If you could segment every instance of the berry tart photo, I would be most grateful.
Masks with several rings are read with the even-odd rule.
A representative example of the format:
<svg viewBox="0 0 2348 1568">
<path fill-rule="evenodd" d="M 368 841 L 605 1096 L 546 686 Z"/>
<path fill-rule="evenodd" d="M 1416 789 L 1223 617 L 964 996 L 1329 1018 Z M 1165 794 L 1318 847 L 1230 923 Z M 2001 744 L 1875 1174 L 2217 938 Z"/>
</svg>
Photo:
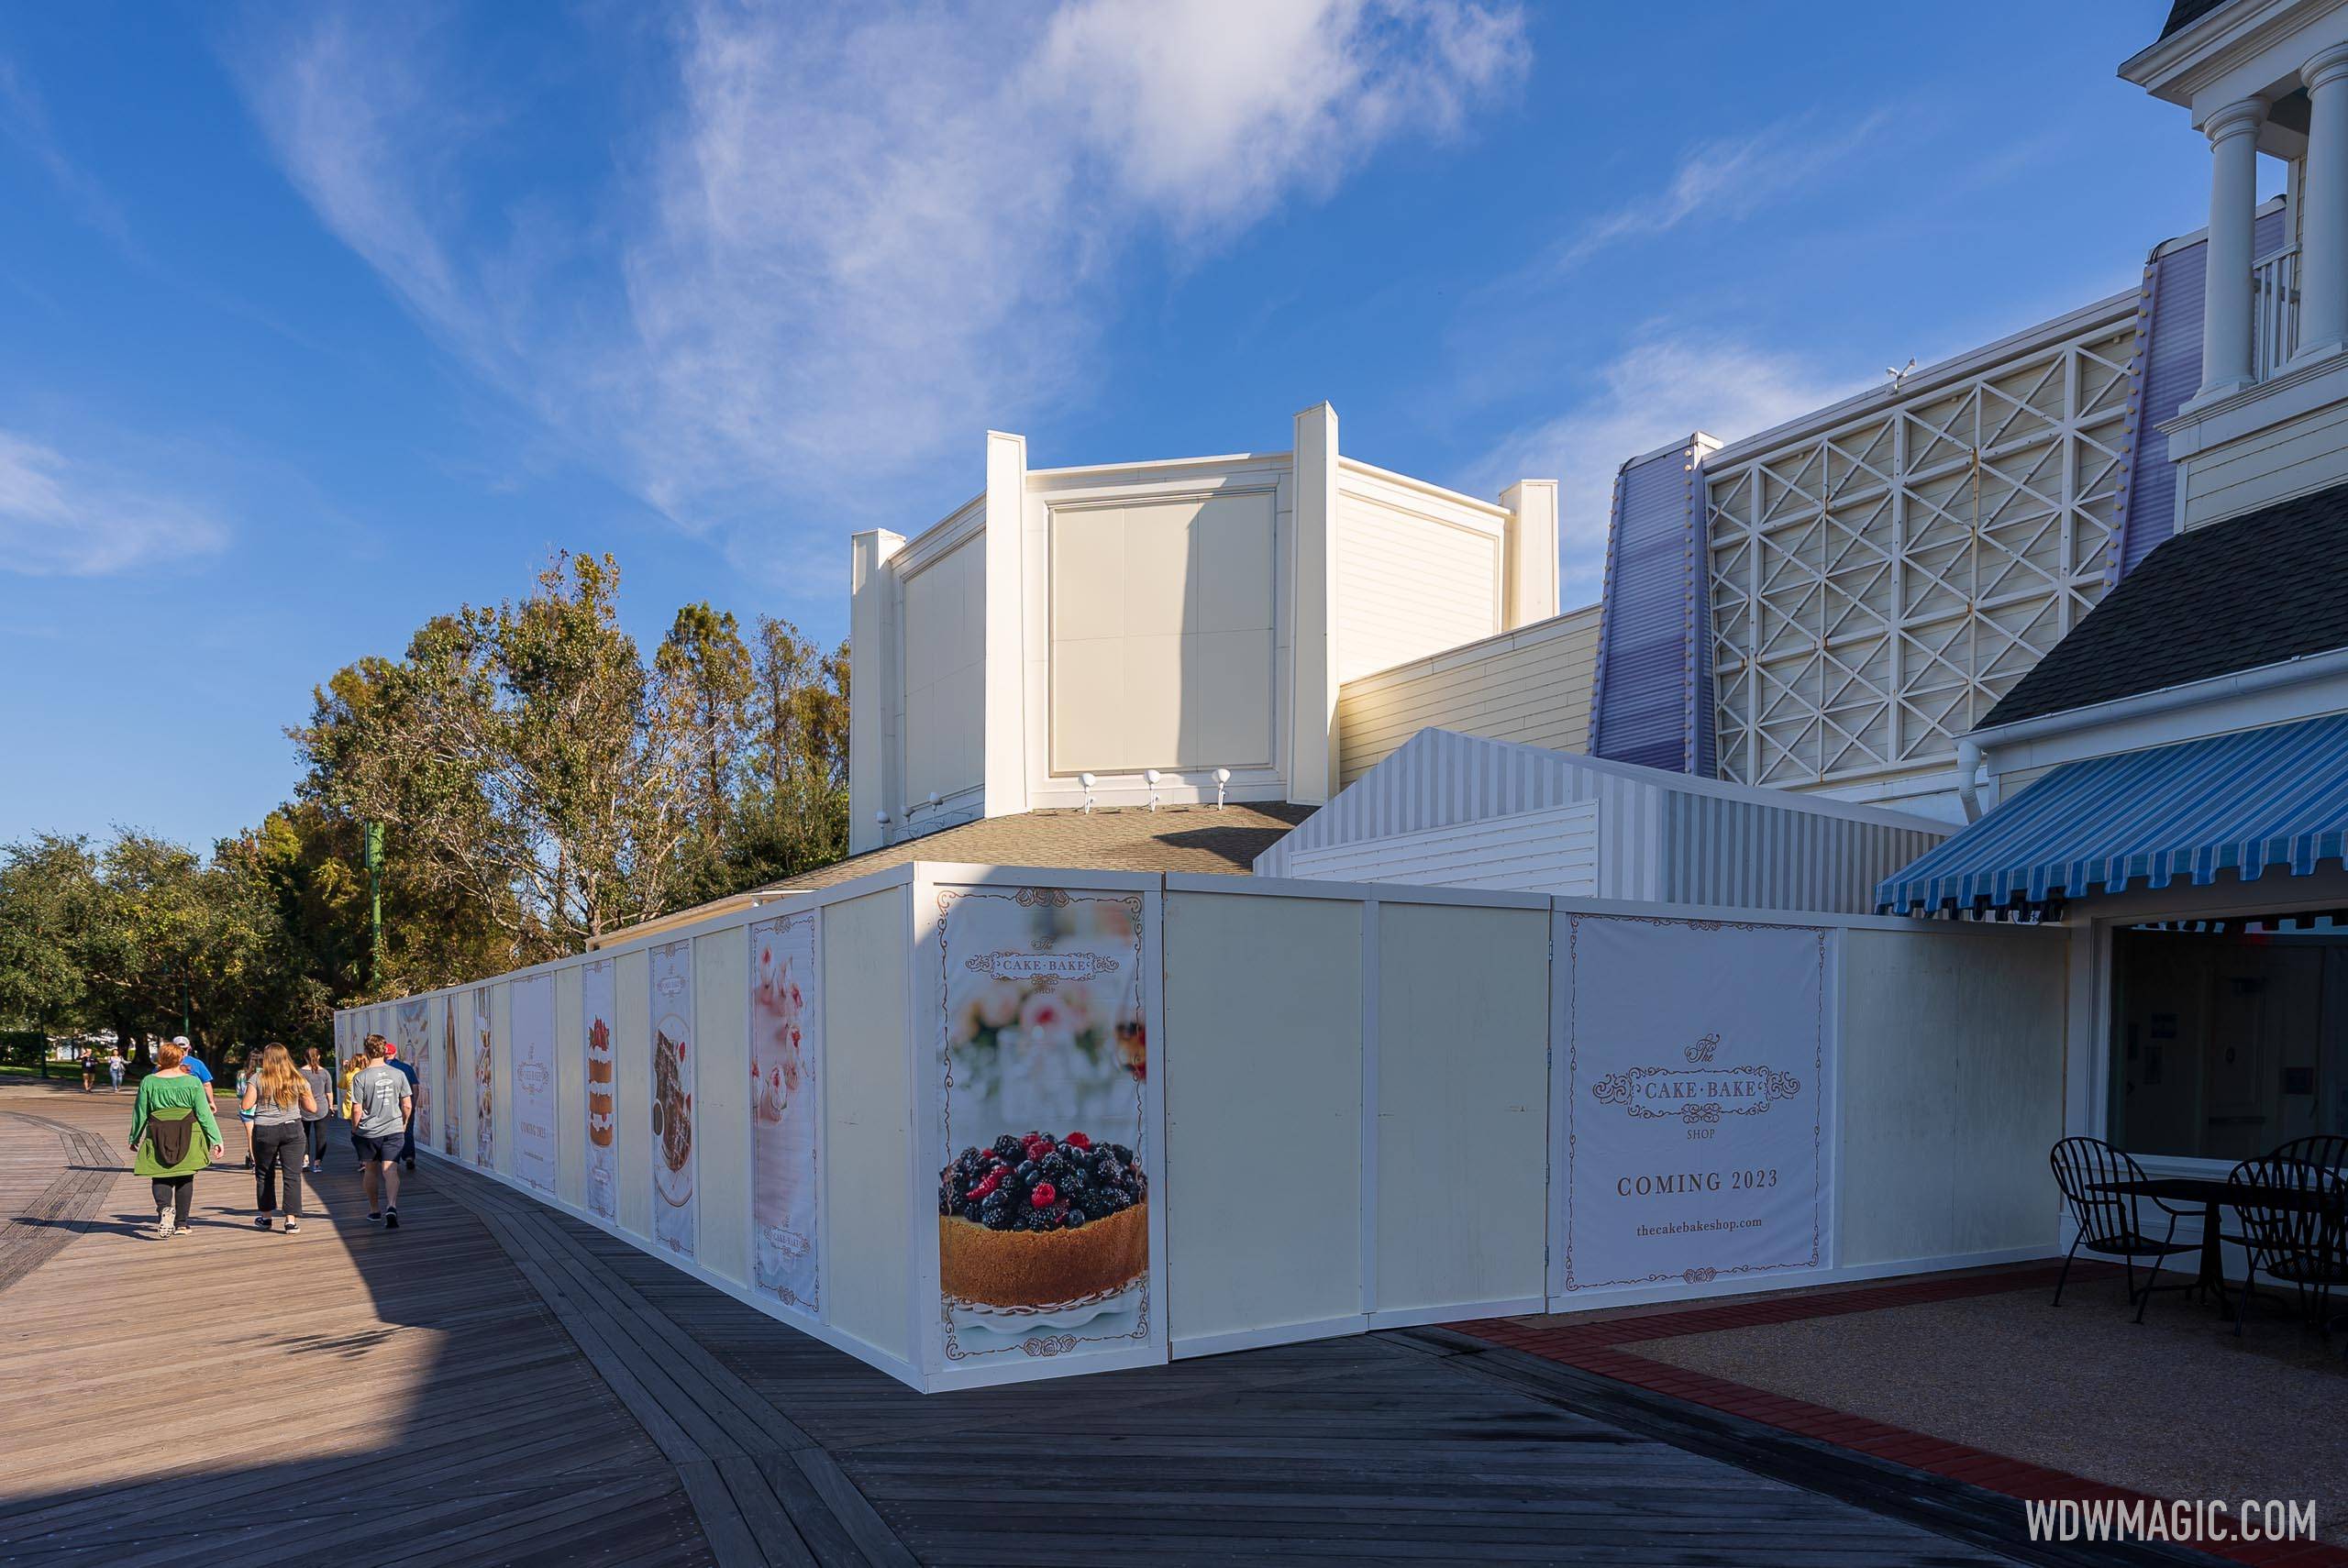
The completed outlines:
<svg viewBox="0 0 2348 1568">
<path fill-rule="evenodd" d="M 1033 1132 L 998 1137 L 989 1148 L 967 1147 L 941 1172 L 938 1197 L 942 1290 L 955 1308 L 980 1319 L 1005 1318 L 1069 1328 L 1113 1309 L 1120 1297 L 1146 1273 L 1148 1262 L 1147 1182 L 1132 1149 L 1121 1143 L 1096 1143 L 1081 1131 L 1060 1137 Z"/>
</svg>

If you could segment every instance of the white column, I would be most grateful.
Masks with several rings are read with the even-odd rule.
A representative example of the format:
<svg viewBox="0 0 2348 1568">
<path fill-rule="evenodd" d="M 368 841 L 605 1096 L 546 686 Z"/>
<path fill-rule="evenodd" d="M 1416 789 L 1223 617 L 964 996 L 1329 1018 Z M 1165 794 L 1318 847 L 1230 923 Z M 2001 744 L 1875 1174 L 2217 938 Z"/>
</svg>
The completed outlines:
<svg viewBox="0 0 2348 1568">
<path fill-rule="evenodd" d="M 903 536 L 883 529 L 852 535 L 850 654 L 850 853 L 860 853 L 893 841 L 903 804 L 896 780 L 896 715 L 902 704 L 902 684 L 896 669 L 895 578 L 888 564 L 904 543 Z"/>
<path fill-rule="evenodd" d="M 1340 750 L 1336 722 L 1339 665 L 1335 584 L 1337 545 L 1335 516 L 1339 432 L 1336 412 L 1326 402 L 1296 414 L 1294 423 L 1290 630 L 1290 735 L 1287 799 L 1293 803 L 1324 804 L 1339 787 Z"/>
<path fill-rule="evenodd" d="M 988 817 L 1023 813 L 1028 810 L 1028 789 L 1024 621 L 1025 522 L 1027 462 L 1024 436 L 991 431 L 987 432 L 983 630 L 983 814 Z"/>
<path fill-rule="evenodd" d="M 2335 45 L 2312 58 L 2300 74 L 2310 98 L 2310 124 L 2302 185 L 2300 301 L 2297 357 L 2314 358 L 2339 352 L 2348 342 L 2348 45 Z"/>
<path fill-rule="evenodd" d="M 2213 149 L 2210 212 L 2206 249 L 2204 376 L 2196 402 L 2219 399 L 2251 384 L 2253 362 L 2253 230 L 2256 204 L 2256 138 L 2265 119 L 2265 103 L 2254 97 L 2215 111 L 2204 125 Z"/>
<path fill-rule="evenodd" d="M 1504 580 L 1505 628 L 1512 629 L 1555 616 L 1559 613 L 1559 528 L 1558 481 L 1552 480 L 1523 480 L 1501 493 L 1500 502 L 1511 513 L 1507 535 Z"/>
</svg>

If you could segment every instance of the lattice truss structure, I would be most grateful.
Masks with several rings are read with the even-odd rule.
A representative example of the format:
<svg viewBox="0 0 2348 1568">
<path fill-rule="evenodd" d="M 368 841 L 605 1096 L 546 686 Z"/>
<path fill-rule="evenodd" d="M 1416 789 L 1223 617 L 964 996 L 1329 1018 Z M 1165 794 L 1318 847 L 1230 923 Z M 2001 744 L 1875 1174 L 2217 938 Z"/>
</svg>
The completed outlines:
<svg viewBox="0 0 2348 1568">
<path fill-rule="evenodd" d="M 1706 470 L 1719 775 L 1733 781 L 1791 788 L 1846 787 L 1943 769 L 1963 734 L 2099 599 L 2127 468 L 2133 318 L 2123 315 L 2026 348 L 1960 380 L 1931 385 L 1834 429 Z"/>
</svg>

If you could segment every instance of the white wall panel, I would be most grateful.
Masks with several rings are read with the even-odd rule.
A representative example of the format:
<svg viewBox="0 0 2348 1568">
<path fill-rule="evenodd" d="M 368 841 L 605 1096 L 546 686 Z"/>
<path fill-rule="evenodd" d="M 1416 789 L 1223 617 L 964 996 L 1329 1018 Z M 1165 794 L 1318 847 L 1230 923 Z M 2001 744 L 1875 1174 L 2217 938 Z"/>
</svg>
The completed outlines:
<svg viewBox="0 0 2348 1568">
<path fill-rule="evenodd" d="M 742 923 L 694 937 L 694 1029 L 699 1057 L 693 1075 L 695 1164 L 698 1217 L 697 1257 L 704 1267 L 728 1281 L 747 1286 L 749 1279 L 749 1191 L 747 988 L 747 944 Z"/>
<path fill-rule="evenodd" d="M 553 1052 L 555 1064 L 558 1169 L 558 1194 L 566 1203 L 583 1207 L 586 1124 L 582 1020 L 582 966 L 573 963 L 554 973 L 554 1023 Z"/>
<path fill-rule="evenodd" d="M 1490 635 L 1501 629 L 1506 515 L 1385 479 L 1341 462 L 1335 512 L 1339 681 Z"/>
<path fill-rule="evenodd" d="M 1054 508 L 1049 515 L 1050 768 L 1055 773 L 1131 772 L 1148 767 L 1268 766 L 1273 756 L 1275 495 L 1268 490 L 1170 500 Z"/>
<path fill-rule="evenodd" d="M 1379 907 L 1375 1311 L 1391 1313 L 1538 1298 L 1545 1290 L 1545 1186 L 1534 1174 L 1546 1170 L 1550 918 L 1547 911 L 1386 902 Z"/>
<path fill-rule="evenodd" d="M 1938 924 L 1913 931 L 1853 930 L 1844 935 L 1841 1124 L 1843 1128 L 1841 1262 L 1844 1266 L 1945 1258 L 2055 1244 L 2059 1200 L 2046 1165 L 2048 1149 L 2063 1133 L 2064 1003 L 2066 939 L 2059 931 L 1970 933 Z"/>
<path fill-rule="evenodd" d="M 900 887 L 845 900 L 822 910 L 825 1107 L 826 1278 L 824 1285 L 826 1320 L 836 1329 L 901 1359 L 913 1360 L 909 1305 L 913 1275 L 908 1245 L 908 1142 L 914 1135 L 906 1024 L 910 922 L 909 894 Z"/>
<path fill-rule="evenodd" d="M 904 690 L 904 798 L 897 806 L 909 809 L 935 791 L 943 796 L 980 784 L 983 766 L 980 745 L 983 706 L 984 540 L 976 538 L 946 553 L 906 579 L 903 585 Z"/>
<path fill-rule="evenodd" d="M 648 952 L 639 948 L 619 955 L 615 965 L 614 1074 L 617 1087 L 615 1135 L 619 1191 L 618 1218 L 621 1228 L 640 1238 L 649 1238 L 652 1220 L 650 1130 L 648 1110 L 651 1089 Z"/>
<path fill-rule="evenodd" d="M 1160 1054 L 1167 1101 L 1166 1206 L 1172 1353 L 1256 1336 L 1260 1343 L 1335 1331 L 1330 1321 L 1360 1313 L 1361 905 L 1344 901 L 1171 892 L 1165 900 L 1166 1045 Z M 1257 1157 L 1271 1148 L 1280 1151 L 1276 1164 Z"/>
</svg>

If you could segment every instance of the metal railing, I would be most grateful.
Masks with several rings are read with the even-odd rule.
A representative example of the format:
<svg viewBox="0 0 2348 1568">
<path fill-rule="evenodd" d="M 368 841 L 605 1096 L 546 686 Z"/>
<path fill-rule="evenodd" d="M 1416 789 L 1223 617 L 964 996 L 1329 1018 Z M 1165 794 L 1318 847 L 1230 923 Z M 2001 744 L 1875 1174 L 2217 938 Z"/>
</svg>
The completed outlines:
<svg viewBox="0 0 2348 1568">
<path fill-rule="evenodd" d="M 2297 246 L 2291 246 L 2256 260 L 2253 268 L 2253 379 L 2263 381 L 2289 360 L 2296 348 L 2299 304 Z"/>
</svg>

